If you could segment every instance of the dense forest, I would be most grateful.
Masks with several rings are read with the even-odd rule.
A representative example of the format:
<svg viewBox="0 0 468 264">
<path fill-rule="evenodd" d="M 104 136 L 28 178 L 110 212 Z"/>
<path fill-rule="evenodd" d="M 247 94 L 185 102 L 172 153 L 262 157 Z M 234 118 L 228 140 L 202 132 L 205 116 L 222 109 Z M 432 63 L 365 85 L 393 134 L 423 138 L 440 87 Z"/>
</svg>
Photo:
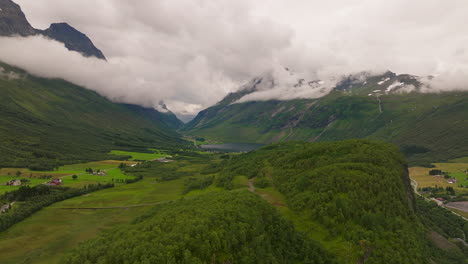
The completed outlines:
<svg viewBox="0 0 468 264">
<path fill-rule="evenodd" d="M 303 235 L 295 231 L 291 223 L 283 219 L 277 211 L 259 197 L 246 191 L 224 191 L 211 193 L 158 206 L 143 216 L 138 218 L 133 224 L 107 232 L 99 238 L 85 243 L 64 259 L 63 263 L 77 264 L 90 263 L 113 264 L 136 263 L 185 263 L 189 264 L 204 263 L 318 263 L 329 264 L 337 263 L 333 257 L 323 251 L 320 246 L 308 239 Z"/>
<path fill-rule="evenodd" d="M 236 188 L 232 180 L 238 175 L 242 175 L 261 183 L 266 186 L 271 185 L 278 189 L 285 197 L 289 208 L 308 219 L 312 225 L 320 226 L 327 230 L 328 240 L 341 240 L 351 243 L 356 261 L 368 263 L 426 263 L 430 259 L 438 258 L 427 237 L 428 230 L 419 219 L 416 203 L 409 181 L 405 159 L 396 146 L 390 144 L 363 140 L 350 140 L 342 142 L 316 143 L 281 143 L 267 146 L 245 155 L 236 155 L 220 164 L 212 167 L 218 169 L 219 174 L 216 182 L 218 186 L 228 189 Z M 463 263 L 460 253 L 454 262 L 436 262 L 439 263 Z"/>
</svg>

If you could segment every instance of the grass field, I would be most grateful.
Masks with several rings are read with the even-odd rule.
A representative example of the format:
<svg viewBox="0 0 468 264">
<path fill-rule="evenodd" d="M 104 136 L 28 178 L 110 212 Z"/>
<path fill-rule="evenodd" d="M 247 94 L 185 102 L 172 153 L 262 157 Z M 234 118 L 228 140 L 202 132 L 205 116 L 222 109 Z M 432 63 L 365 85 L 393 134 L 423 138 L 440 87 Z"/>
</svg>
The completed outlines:
<svg viewBox="0 0 468 264">
<path fill-rule="evenodd" d="M 468 193 L 468 188 L 463 188 L 459 185 L 468 186 L 468 176 L 465 172 L 468 168 L 468 163 L 434 163 L 435 168 L 413 167 L 409 169 L 411 178 L 418 182 L 418 188 L 430 187 L 434 187 L 436 186 L 445 188 L 450 186 L 459 191 L 464 193 Z M 448 172 L 450 176 L 457 179 L 457 184 L 450 184 L 443 178 L 438 178 L 434 176 L 429 176 L 429 171 L 433 169 L 439 169 L 444 172 Z"/>
<path fill-rule="evenodd" d="M 183 188 L 183 179 L 168 182 L 156 183 L 153 178 L 146 178 L 141 181 L 133 184 L 123 185 L 60 202 L 44 209 L 14 226 L 0 235 L 0 247 L 4 251 L 0 256 L 0 263 L 4 264 L 31 263 L 42 263 L 46 264 L 57 263 L 66 251 L 77 246 L 81 242 L 94 237 L 100 232 L 123 223 L 127 223 L 151 207 L 139 207 L 120 209 L 92 210 L 65 210 L 60 208 L 123 206 L 144 203 L 152 203 L 178 199 L 181 195 Z"/>
<path fill-rule="evenodd" d="M 23 177 L 9 176 L 0 176 L 0 183 L 5 183 L 12 180 L 17 179 L 17 180 L 26 179 L 30 181 L 24 185 L 35 185 L 40 184 L 45 182 L 47 180 L 42 179 L 32 178 Z M 15 190 L 20 188 L 20 186 L 10 186 L 0 185 L 0 195 L 6 192 Z"/>
<path fill-rule="evenodd" d="M 144 153 L 134 152 L 122 151 L 114 150 L 110 152 L 110 154 L 122 156 L 129 156 L 133 157 L 129 160 L 135 161 L 133 160 L 139 160 L 148 161 L 166 157 L 168 155 L 162 151 L 154 149 L 150 150 L 154 152 L 152 153 Z"/>
<path fill-rule="evenodd" d="M 53 176 L 53 178 L 61 178 L 64 186 L 77 187 L 79 188 L 91 184 L 113 182 L 112 179 L 131 179 L 134 177 L 127 176 L 121 173 L 121 171 L 117 168 L 119 164 L 124 163 L 128 165 L 136 164 L 132 161 L 126 161 L 107 160 L 101 161 L 62 166 L 55 171 L 31 171 L 27 169 L 15 168 L 6 168 L 0 169 L 0 175 L 10 175 L 8 176 L 0 176 L 0 183 L 2 183 L 14 179 L 27 179 L 30 181 L 29 185 L 35 185 L 44 183 L 48 181 L 47 179 L 41 179 L 37 177 L 45 175 Z M 86 168 L 91 168 L 94 170 L 106 170 L 107 174 L 106 176 L 97 176 L 84 173 Z M 14 190 L 19 188 L 19 186 L 0 186 L 0 194 L 5 193 L 3 192 Z M 19 170 L 21 173 L 20 177 L 14 176 Z M 72 175 L 76 175 L 79 177 L 75 180 L 72 179 Z"/>
<path fill-rule="evenodd" d="M 64 209 L 60 208 L 95 208 L 144 204 L 175 200 L 181 198 L 184 188 L 184 178 L 162 182 L 157 180 L 158 176 L 156 171 L 153 175 L 145 175 L 142 180 L 132 184 L 119 184 L 115 187 L 56 203 L 38 212 L 0 234 L 0 248 L 5 251 L 0 256 L 0 263 L 5 264 L 30 263 L 50 264 L 58 263 L 63 255 L 69 250 L 75 247 L 81 242 L 96 237 L 99 233 L 116 226 L 127 223 L 156 205 L 96 210 Z M 103 182 L 119 178 L 124 179 L 128 176 L 123 175 L 119 169 L 107 169 L 107 176 L 98 176 L 78 174 L 78 180 L 73 180 L 70 175 L 62 178 L 65 185 L 77 187 L 90 183 Z M 189 172 L 191 176 L 198 177 L 201 169 L 204 165 L 186 160 L 181 160 L 161 165 L 170 167 L 180 171 Z M 194 191 L 186 195 L 188 197 L 197 195 L 205 192 L 217 191 L 221 189 L 212 186 L 202 191 Z M 76 172 L 88 167 L 89 164 L 81 164 L 69 167 L 65 171 Z M 100 162 L 94 165 L 110 166 L 115 167 L 121 162 L 106 164 Z M 99 166 L 90 166 L 95 169 Z M 104 169 L 109 167 L 98 167 Z"/>
</svg>

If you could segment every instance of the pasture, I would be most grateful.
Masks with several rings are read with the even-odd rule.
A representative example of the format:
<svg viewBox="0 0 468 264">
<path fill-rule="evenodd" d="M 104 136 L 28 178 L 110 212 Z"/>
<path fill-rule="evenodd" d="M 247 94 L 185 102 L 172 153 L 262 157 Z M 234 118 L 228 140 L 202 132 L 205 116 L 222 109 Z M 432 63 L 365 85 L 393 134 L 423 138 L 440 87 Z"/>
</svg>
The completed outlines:
<svg viewBox="0 0 468 264">
<path fill-rule="evenodd" d="M 147 177 L 140 182 L 124 185 L 59 202 L 36 213 L 25 220 L 15 225 L 0 235 L 0 248 L 4 249 L 0 257 L 0 263 L 8 264 L 25 263 L 42 263 L 46 264 L 57 263 L 66 251 L 77 246 L 79 243 L 94 237 L 99 233 L 111 228 L 130 221 L 153 206 L 149 206 L 96 210 L 71 210 L 59 208 L 70 208 L 122 206 L 173 200 L 180 198 L 183 188 L 183 179 L 158 183 L 153 178 Z"/>
<path fill-rule="evenodd" d="M 130 156 L 132 157 L 128 160 L 135 161 L 148 161 L 166 157 L 167 155 L 166 153 L 160 150 L 155 149 L 151 149 L 152 153 L 145 153 L 133 152 L 123 151 L 113 150 L 108 154 L 111 154 L 121 156 Z"/>
<path fill-rule="evenodd" d="M 97 236 L 100 232 L 104 232 L 110 228 L 129 223 L 136 217 L 157 205 L 144 205 L 175 200 L 183 197 L 185 176 L 198 176 L 200 170 L 207 164 L 202 161 L 198 162 L 188 159 L 181 159 L 170 163 L 154 163 L 155 167 L 147 168 L 143 180 L 130 184 L 117 184 L 116 187 L 95 192 L 56 203 L 39 211 L 6 231 L 0 234 L 0 248 L 4 249 L 0 257 L 0 263 L 10 264 L 23 263 L 41 263 L 48 264 L 59 263 L 61 258 L 71 249 L 76 247 L 79 243 Z M 121 162 L 109 164 L 115 169 L 107 169 L 107 176 L 97 176 L 84 174 L 78 174 L 77 180 L 73 180 L 70 175 L 61 178 L 66 186 L 78 187 L 82 184 L 106 181 L 113 178 L 124 179 L 129 176 L 123 175 L 116 167 Z M 160 181 L 161 171 L 176 175 L 183 175 L 179 178 L 167 181 Z M 79 171 L 90 166 L 78 165 L 66 171 Z M 98 209 L 68 209 L 71 208 L 93 208 L 116 207 L 120 208 Z M 215 191 L 219 189 L 212 186 L 207 191 Z M 196 191 L 187 195 L 187 197 L 199 194 Z M 137 208 L 132 205 L 143 205 Z M 109 167 L 99 167 L 104 169 Z"/>
<path fill-rule="evenodd" d="M 436 186 L 445 188 L 448 187 L 452 187 L 457 190 L 463 192 L 468 192 L 468 188 L 464 187 L 460 187 L 459 185 L 468 186 L 468 174 L 465 172 L 468 168 L 468 163 L 434 163 L 434 168 L 413 167 L 409 169 L 410 173 L 410 177 L 418 183 L 418 188 L 430 187 L 434 187 Z M 448 173 L 450 177 L 457 179 L 457 183 L 453 184 L 447 183 L 447 180 L 442 177 L 437 177 L 429 175 L 429 171 L 434 169 L 438 169 Z"/>
</svg>

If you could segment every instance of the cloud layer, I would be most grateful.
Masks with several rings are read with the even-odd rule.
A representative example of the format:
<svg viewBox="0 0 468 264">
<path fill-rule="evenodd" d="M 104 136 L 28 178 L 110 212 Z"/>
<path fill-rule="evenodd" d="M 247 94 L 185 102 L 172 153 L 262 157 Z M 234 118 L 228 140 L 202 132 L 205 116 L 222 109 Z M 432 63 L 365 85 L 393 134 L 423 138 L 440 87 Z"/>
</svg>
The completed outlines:
<svg viewBox="0 0 468 264">
<path fill-rule="evenodd" d="M 156 107 L 162 99 L 178 114 L 192 114 L 215 103 L 228 93 L 255 76 L 281 66 L 287 66 L 308 79 L 322 79 L 364 71 L 382 72 L 387 70 L 418 75 L 438 75 L 435 90 L 468 88 L 468 76 L 468 2 L 464 0 L 443 1 L 439 0 L 345 0 L 313 1 L 260 0 L 256 1 L 206 0 L 141 0 L 137 2 L 129 0 L 84 0 L 78 1 L 46 0 L 38 1 L 16 0 L 22 6 L 33 27 L 44 28 L 53 22 L 66 21 L 89 36 L 108 58 L 109 63 L 83 58 L 75 53 L 67 52 L 62 45 L 38 37 L 26 39 L 0 39 L 0 59 L 24 68 L 38 75 L 49 77 L 61 77 L 94 90 L 114 100 Z M 289 99 L 300 93 L 286 84 L 274 90 L 262 92 L 284 99 Z"/>
</svg>

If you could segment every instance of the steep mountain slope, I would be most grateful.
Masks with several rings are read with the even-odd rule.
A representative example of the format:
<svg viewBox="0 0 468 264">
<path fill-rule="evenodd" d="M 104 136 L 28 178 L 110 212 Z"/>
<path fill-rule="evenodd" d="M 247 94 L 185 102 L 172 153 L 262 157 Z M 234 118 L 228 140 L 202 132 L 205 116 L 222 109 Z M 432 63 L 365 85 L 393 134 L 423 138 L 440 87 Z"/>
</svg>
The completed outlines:
<svg viewBox="0 0 468 264">
<path fill-rule="evenodd" d="M 105 60 L 105 56 L 99 49 L 95 47 L 91 40 L 84 34 L 76 30 L 76 29 L 65 23 L 55 23 L 45 30 L 38 30 L 33 28 L 29 23 L 20 6 L 10 0 L 0 0 L 0 36 L 13 36 L 18 35 L 23 37 L 37 35 L 42 35 L 48 38 L 64 43 L 67 49 L 79 52 L 87 57 L 94 57 Z"/>
<path fill-rule="evenodd" d="M 371 77 L 367 76 L 349 77 L 338 83 L 332 92 L 318 99 L 301 99 L 282 101 L 276 100 L 236 103 L 241 98 L 256 91 L 255 85 L 248 89 L 244 88 L 237 92 L 229 95 L 218 104 L 199 113 L 195 119 L 186 125 L 184 133 L 226 142 L 265 143 L 294 140 L 321 141 L 338 140 L 352 138 L 367 138 L 384 140 L 398 144 L 413 162 L 423 163 L 428 161 L 443 160 L 468 155 L 468 119 L 468 92 L 420 93 L 421 83 L 418 78 L 410 75 L 399 75 L 389 72 L 383 75 Z M 321 89 L 321 86 L 313 86 L 318 82 L 310 82 L 302 85 L 311 85 L 310 89 Z"/>
<path fill-rule="evenodd" d="M 0 36 L 6 36 L 15 35 L 26 36 L 33 35 L 36 33 L 34 28 L 30 25 L 20 7 L 20 6 L 9 0 L 0 0 Z"/>
<path fill-rule="evenodd" d="M 39 30 L 37 32 L 47 37 L 58 41 L 64 43 L 66 48 L 72 51 L 77 51 L 88 57 L 95 57 L 101 59 L 106 59 L 103 53 L 99 49 L 95 47 L 91 40 L 84 34 L 80 32 L 66 23 L 55 23 L 51 24 L 49 28 L 43 31 Z"/>
<path fill-rule="evenodd" d="M 38 169 L 50 169 L 60 164 L 110 158 L 106 153 L 113 149 L 126 149 L 169 148 L 179 146 L 186 143 L 165 123 L 167 116 L 151 109 L 146 109 L 138 106 L 113 103 L 96 93 L 61 80 L 55 80 L 38 78 L 1 63 L 0 74 L 0 106 L 0 167 L 28 167 Z"/>
</svg>

